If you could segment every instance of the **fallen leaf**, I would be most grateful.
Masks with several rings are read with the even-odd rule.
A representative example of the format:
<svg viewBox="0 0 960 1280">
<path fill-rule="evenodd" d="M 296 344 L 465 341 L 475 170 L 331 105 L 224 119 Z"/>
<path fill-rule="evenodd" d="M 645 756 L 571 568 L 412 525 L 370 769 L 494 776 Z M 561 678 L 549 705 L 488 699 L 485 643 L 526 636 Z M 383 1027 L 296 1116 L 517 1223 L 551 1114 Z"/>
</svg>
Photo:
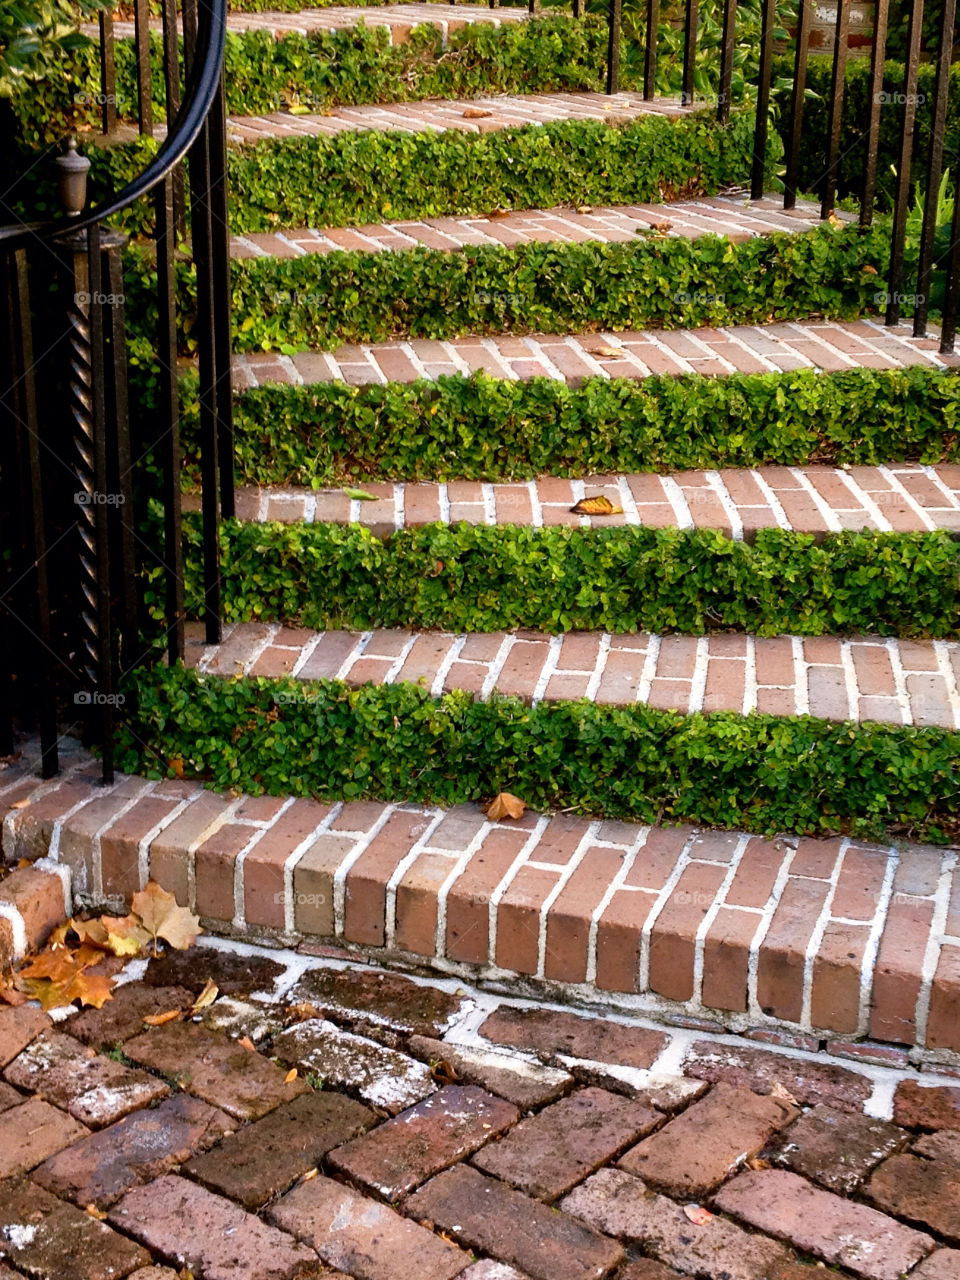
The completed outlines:
<svg viewBox="0 0 960 1280">
<path fill-rule="evenodd" d="M 301 1183 L 313 1180 L 318 1176 L 318 1168 L 314 1167 L 302 1175 L 300 1179 Z"/>
<path fill-rule="evenodd" d="M 208 979 L 203 989 L 195 1001 L 191 1008 L 191 1013 L 196 1013 L 213 1004 L 219 994 L 219 987 L 214 983 L 212 979 Z"/>
<path fill-rule="evenodd" d="M 624 357 L 625 353 L 622 348 L 607 346 L 603 346 L 592 349 L 588 349 L 590 354 L 606 359 L 620 359 Z"/>
<path fill-rule="evenodd" d="M 481 108 L 469 107 L 462 112 L 463 117 L 468 119 L 481 118 L 486 118 L 494 115 L 491 110 Z"/>
<path fill-rule="evenodd" d="M 85 1212 L 90 1216 L 98 1221 L 104 1221 L 108 1216 L 106 1212 L 101 1210 L 94 1204 L 90 1203 L 85 1206 Z"/>
<path fill-rule="evenodd" d="M 793 1106 L 800 1106 L 797 1100 L 785 1087 L 781 1082 L 777 1081 L 772 1086 L 769 1096 L 788 1103 Z"/>
<path fill-rule="evenodd" d="M 20 858 L 16 865 L 16 869 L 29 869 L 33 867 L 33 862 L 27 858 Z"/>
<path fill-rule="evenodd" d="M 346 496 L 352 500 L 363 501 L 377 501 L 376 496 L 363 489 L 350 488 L 344 487 L 343 491 Z"/>
<path fill-rule="evenodd" d="M 82 920 L 72 918 L 69 922 L 70 929 L 75 933 L 82 943 L 88 943 L 95 947 L 107 950 L 108 944 L 107 928 L 100 919 Z"/>
<path fill-rule="evenodd" d="M 833 227 L 841 227 L 844 225 L 842 220 L 834 213 L 832 211 L 827 220 Z"/>
<path fill-rule="evenodd" d="M 510 210 L 498 207 L 490 211 L 486 215 L 487 219 L 499 219 L 509 217 L 513 210 Z"/>
<path fill-rule="evenodd" d="M 178 1018 L 181 1016 L 181 1010 L 177 1009 L 171 1009 L 152 1015 L 148 1015 L 143 1018 L 143 1022 L 150 1027 L 161 1026 Z"/>
<path fill-rule="evenodd" d="M 27 798 L 16 801 L 9 807 L 18 810 L 28 807 L 32 801 L 28 798 Z"/>
<path fill-rule="evenodd" d="M 749 1159 L 746 1163 L 751 1170 L 764 1170 L 772 1167 L 770 1162 L 758 1157 Z"/>
<path fill-rule="evenodd" d="M 144 890 L 134 894 L 131 902 L 132 910 L 154 942 L 160 937 L 176 949 L 185 950 L 193 945 L 200 930 L 200 920 L 186 908 L 179 907 L 173 894 L 167 892 L 151 880 Z"/>
<path fill-rule="evenodd" d="M 866 274 L 873 275 L 877 275 L 878 273 L 877 269 L 873 266 L 869 264 L 865 264 L 862 268 L 862 271 Z"/>
<path fill-rule="evenodd" d="M 243 1047 L 252 1052 L 256 1052 L 256 1048 L 249 1036 L 245 1036 L 237 1042 Z"/>
<path fill-rule="evenodd" d="M 291 1007 L 289 1011 L 291 1024 L 307 1020 L 319 1018 L 321 1014 L 320 1010 L 314 1005 L 308 1002 L 301 1002 Z"/>
<path fill-rule="evenodd" d="M 587 497 L 577 502 L 571 509 L 572 513 L 583 515 L 598 516 L 606 516 L 623 513 L 623 508 L 612 503 L 609 499 L 602 495 Z"/>
<path fill-rule="evenodd" d="M 291 1068 L 285 1076 L 285 1083 L 289 1084 L 295 1081 L 298 1076 L 298 1072 L 296 1068 Z"/>
<path fill-rule="evenodd" d="M 651 229 L 658 232 L 669 232 L 672 228 L 672 224 L 668 221 L 663 221 L 651 224 Z"/>
<path fill-rule="evenodd" d="M 593 211 L 593 206 L 586 204 L 584 205 L 576 206 L 576 212 L 579 214 L 591 214 Z"/>
<path fill-rule="evenodd" d="M 442 1085 L 451 1085 L 456 1083 L 459 1078 L 456 1070 L 443 1058 L 430 1062 L 430 1068 L 433 1078 Z"/>
<path fill-rule="evenodd" d="M 501 792 L 495 797 L 486 810 L 486 816 L 492 820 L 497 821 L 503 818 L 518 819 L 522 817 L 526 807 L 525 802 L 508 792 Z"/>
<path fill-rule="evenodd" d="M 120 957 L 128 957 L 140 955 L 151 940 L 151 936 L 136 917 L 129 915 L 125 917 L 102 916 L 101 921 L 107 934 L 107 945 L 114 955 Z"/>
<path fill-rule="evenodd" d="M 290 106 L 288 109 L 288 113 L 296 116 L 300 116 L 310 114 L 310 108 L 303 105 L 296 104 Z"/>
<path fill-rule="evenodd" d="M 683 1206 L 683 1211 L 685 1215 L 690 1221 L 696 1225 L 701 1226 L 707 1225 L 712 1220 L 714 1215 L 708 1210 L 697 1204 L 692 1203 Z"/>
<path fill-rule="evenodd" d="M 177 778 L 184 778 L 184 763 L 182 757 L 173 757 L 168 763 L 169 768 Z"/>
</svg>

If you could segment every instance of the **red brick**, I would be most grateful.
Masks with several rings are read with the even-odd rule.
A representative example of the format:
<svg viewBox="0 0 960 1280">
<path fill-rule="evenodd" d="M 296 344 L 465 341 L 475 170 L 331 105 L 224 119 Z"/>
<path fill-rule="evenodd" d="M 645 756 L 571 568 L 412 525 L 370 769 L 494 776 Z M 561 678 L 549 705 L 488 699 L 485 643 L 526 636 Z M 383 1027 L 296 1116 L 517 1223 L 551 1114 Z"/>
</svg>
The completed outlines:
<svg viewBox="0 0 960 1280">
<path fill-rule="evenodd" d="M 235 915 L 235 865 L 238 855 L 257 835 L 256 828 L 229 823 L 222 826 L 208 837 L 196 850 L 195 861 L 196 911 L 202 917 L 232 922 Z"/>
<path fill-rule="evenodd" d="M 473 1086 L 450 1085 L 367 1134 L 340 1147 L 329 1156 L 328 1163 L 332 1168 L 386 1200 L 394 1202 L 437 1173 L 472 1154 L 490 1140 L 515 1124 L 519 1116 L 516 1107 Z"/>
<path fill-rule="evenodd" d="M 875 1210 L 815 1188 L 791 1172 L 769 1169 L 742 1173 L 716 1196 L 720 1209 L 827 1262 L 848 1268 L 866 1280 L 896 1280 L 928 1253 L 933 1244 L 930 1237 L 909 1228 Z"/>
<path fill-rule="evenodd" d="M 896 1090 L 894 1101 L 894 1118 L 897 1124 L 910 1128 L 960 1131 L 960 1087 L 946 1086 L 934 1086 L 926 1087 L 913 1080 L 906 1079 L 901 1081 Z"/>
<path fill-rule="evenodd" d="M 406 1034 L 442 1035 L 453 1019 L 463 1011 L 465 998 L 389 971 L 366 969 L 339 971 L 334 969 L 322 968 L 307 971 L 295 990 L 295 999 L 311 1004 L 341 1022 L 373 1023 Z"/>
<path fill-rule="evenodd" d="M 826 899 L 828 887 L 825 883 L 790 878 L 759 950 L 757 993 L 759 1005 L 767 1015 L 797 1023 L 802 1015 L 806 949 Z"/>
<path fill-rule="evenodd" d="M 84 779 L 76 781 L 65 781 L 7 817 L 12 828 L 12 848 L 10 839 L 5 832 L 4 851 L 10 861 L 26 858 L 32 861 L 47 855 L 55 824 L 67 811 L 84 801 L 91 801 L 96 796 L 96 784 L 91 780 Z"/>
<path fill-rule="evenodd" d="M 555 1010 L 502 1006 L 487 1017 L 479 1029 L 482 1036 L 494 1042 L 537 1053 L 558 1054 L 600 1062 L 643 1068 L 651 1066 L 667 1042 L 667 1037 L 659 1031 Z"/>
<path fill-rule="evenodd" d="M 867 1175 L 885 1158 L 904 1145 L 909 1135 L 895 1125 L 867 1116 L 843 1112 L 824 1105 L 818 1105 L 798 1118 L 788 1129 L 776 1137 L 771 1155 L 776 1162 L 838 1194 L 852 1194 Z"/>
<path fill-rule="evenodd" d="M 386 884 L 398 865 L 424 833 L 428 821 L 422 814 L 399 811 L 392 815 L 350 869 L 346 877 L 344 935 L 348 941 L 377 946 L 385 945 Z"/>
<path fill-rule="evenodd" d="M 880 1208 L 903 1219 L 925 1226 L 951 1244 L 960 1244 L 960 1168 L 946 1161 L 922 1159 L 912 1154 L 901 1154 L 884 1161 L 874 1173 L 865 1189 L 866 1196 Z"/>
<path fill-rule="evenodd" d="M 436 933 L 439 890 L 455 867 L 455 860 L 449 856 L 433 852 L 420 854 L 404 875 L 397 887 L 395 900 L 396 918 L 395 945 L 401 949 L 425 956 L 434 956 L 436 949 Z"/>
<path fill-rule="evenodd" d="M 59 875 L 30 868 L 15 869 L 0 882 L 0 902 L 9 903 L 19 911 L 24 926 L 28 952 L 37 949 L 46 941 L 52 931 L 65 920 L 64 887 Z"/>
<path fill-rule="evenodd" d="M 721 867 L 698 864 L 685 868 L 656 921 L 651 932 L 649 982 L 652 990 L 668 998 L 680 1001 L 690 1000 L 694 993 L 694 963 L 697 931 L 714 900 L 726 874 Z"/>
<path fill-rule="evenodd" d="M 926 1039 L 927 1047 L 960 1050 L 960 945 L 944 945 L 941 950 L 931 993 Z"/>
<path fill-rule="evenodd" d="M 233 1275 L 242 1275 L 248 1280 L 293 1280 L 315 1257 L 311 1250 L 295 1242 L 290 1236 L 267 1225 L 229 1201 L 175 1175 L 164 1175 L 146 1186 L 131 1189 L 110 1212 L 111 1223 L 161 1255 L 173 1259 L 211 1280 L 226 1280 Z"/>
<path fill-rule="evenodd" d="M 102 834 L 100 840 L 103 893 L 107 896 L 115 896 L 127 902 L 142 887 L 140 867 L 140 845 L 150 832 L 172 813 L 178 802 L 174 799 L 150 795 L 139 801 Z"/>
<path fill-rule="evenodd" d="M 748 843 L 724 899 L 725 905 L 756 908 L 760 909 L 766 906 L 773 891 L 783 863 L 789 851 L 782 841 L 753 838 Z"/>
<path fill-rule="evenodd" d="M 603 848 L 592 848 L 587 851 L 579 865 L 549 908 L 547 919 L 544 974 L 546 978 L 566 982 L 580 983 L 586 981 L 589 937 L 592 916 L 622 863 L 624 855 L 621 851 Z"/>
<path fill-rule="evenodd" d="M 850 846 L 844 856 L 831 906 L 832 916 L 871 922 L 877 912 L 885 875 L 889 860 L 886 852 L 859 848 Z"/>
<path fill-rule="evenodd" d="M 489 909 L 490 896 L 519 855 L 530 834 L 525 831 L 494 830 L 487 836 L 479 850 L 473 855 L 462 873 L 450 888 L 447 899 L 446 953 L 449 958 L 470 963 L 486 963 L 488 956 Z"/>
<path fill-rule="evenodd" d="M 475 1085 L 512 1103 L 523 1112 L 540 1107 L 566 1093 L 575 1081 L 566 1070 L 546 1066 L 500 1051 L 463 1047 L 428 1037 L 414 1036 L 407 1041 L 407 1049 L 424 1062 L 444 1061 L 454 1070 L 461 1081 Z"/>
<path fill-rule="evenodd" d="M 499 967 L 533 975 L 537 972 L 539 960 L 540 913 L 544 901 L 558 884 L 559 872 L 525 865 L 520 868 L 502 897 L 497 908 L 495 959 Z"/>
<path fill-rule="evenodd" d="M 278 929 L 285 928 L 285 898 L 284 867 L 290 856 L 320 824 L 330 811 L 330 806 L 298 798 L 266 831 L 245 857 L 243 866 L 244 914 L 247 923 Z"/>
<path fill-rule="evenodd" d="M 75 1119 L 40 1099 L 31 1099 L 0 1113 L 0 1179 L 29 1171 L 49 1157 L 87 1134 L 89 1130 Z"/>
<path fill-rule="evenodd" d="M 539 1199 L 553 1201 L 630 1144 L 651 1131 L 662 1119 L 661 1113 L 601 1089 L 585 1088 L 555 1103 L 526 1120 L 500 1141 L 485 1148 L 473 1157 L 473 1165 Z"/>
<path fill-rule="evenodd" d="M 564 1213 L 559 1213 L 462 1164 L 437 1176 L 412 1196 L 405 1206 L 407 1213 L 433 1222 L 435 1226 L 459 1239 L 466 1247 L 482 1251 L 515 1266 L 534 1280 L 582 1280 L 606 1275 L 625 1258 L 622 1248 Z"/>
<path fill-rule="evenodd" d="M 310 1245 L 326 1264 L 375 1280 L 451 1280 L 463 1270 L 469 1259 L 459 1248 L 388 1208 L 341 1184 L 321 1176 L 299 1185 L 277 1202 L 267 1213 L 271 1221 Z"/>
<path fill-rule="evenodd" d="M 295 928 L 298 932 L 322 936 L 333 936 L 335 928 L 334 901 L 334 878 L 336 871 L 355 845 L 355 837 L 324 834 L 318 837 L 297 863 L 293 877 L 295 912 Z"/>
<path fill-rule="evenodd" d="M 603 990 L 633 992 L 638 989 L 640 956 L 643 928 L 656 900 L 653 893 L 635 892 L 619 892 L 614 894 L 598 921 L 597 936 L 597 962 L 596 985 Z"/>
<path fill-rule="evenodd" d="M 762 1096 L 736 1085 L 717 1083 L 704 1098 L 694 1103 L 661 1130 L 645 1139 L 619 1160 L 620 1166 L 658 1188 L 685 1199 L 695 1199 L 712 1191 L 745 1159 L 754 1157 L 777 1130 L 788 1124 L 798 1113 L 796 1108 L 778 1098 Z"/>
<path fill-rule="evenodd" d="M 860 986 L 861 970 L 869 937 L 869 926 L 848 925 L 831 920 L 827 925 L 814 959 L 811 989 L 811 1022 L 812 1026 L 844 1034 L 854 1034 L 859 1028 Z"/>
<path fill-rule="evenodd" d="M 625 886 L 654 890 L 662 889 L 673 872 L 680 855 L 693 834 L 692 827 L 652 827 L 642 844 L 624 880 Z"/>
<path fill-rule="evenodd" d="M 191 850 L 210 826 L 227 812 L 233 799 L 203 790 L 181 815 L 175 819 L 151 842 L 149 853 L 149 877 L 169 892 L 174 893 L 180 906 L 190 906 L 190 866 L 192 859 Z"/>
<path fill-rule="evenodd" d="M 0 1005 L 0 1068 L 4 1067 L 11 1061 L 39 1035 L 52 1026 L 51 1020 L 47 1014 L 36 1008 L 27 1005 L 15 1007 Z"/>
<path fill-rule="evenodd" d="M 720 908 L 704 939 L 702 1001 L 705 1006 L 738 1012 L 746 1012 L 750 953 L 753 940 L 759 926 L 759 917 L 752 913 Z"/>
<path fill-rule="evenodd" d="M 726 1082 L 739 1085 L 761 1094 L 770 1094 L 779 1082 L 801 1105 L 824 1102 L 844 1111 L 862 1112 L 864 1103 L 872 1092 L 872 1082 L 866 1076 L 829 1062 L 795 1058 L 745 1045 L 722 1046 L 713 1041 L 698 1041 L 689 1050 L 683 1066 L 685 1076 L 712 1082 Z M 818 1042 L 808 1043 L 793 1046 L 815 1050 Z M 777 1033 L 776 1043 L 782 1042 L 782 1033 Z"/>
</svg>

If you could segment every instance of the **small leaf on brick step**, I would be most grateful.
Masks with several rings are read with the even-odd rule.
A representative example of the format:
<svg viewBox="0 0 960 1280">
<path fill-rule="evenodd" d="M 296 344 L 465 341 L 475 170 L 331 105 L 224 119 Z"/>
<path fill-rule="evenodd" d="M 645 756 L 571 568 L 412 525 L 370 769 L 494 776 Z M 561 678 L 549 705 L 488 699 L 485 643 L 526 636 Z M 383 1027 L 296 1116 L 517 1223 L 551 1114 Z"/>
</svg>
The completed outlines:
<svg viewBox="0 0 960 1280">
<path fill-rule="evenodd" d="M 493 112 L 487 109 L 472 107 L 468 107 L 462 112 L 463 117 L 468 119 L 485 118 L 492 116 Z"/>
<path fill-rule="evenodd" d="M 495 797 L 486 810 L 487 817 L 494 821 L 498 821 L 504 818 L 517 819 L 521 818 L 526 808 L 525 802 L 508 792 L 501 792 Z"/>
<path fill-rule="evenodd" d="M 593 206 L 587 204 L 576 206 L 576 213 L 584 215 L 591 214 L 593 211 Z"/>
<path fill-rule="evenodd" d="M 351 488 L 344 487 L 343 491 L 349 499 L 359 501 L 376 501 L 376 496 L 363 489 Z"/>
<path fill-rule="evenodd" d="M 442 1058 L 430 1062 L 430 1069 L 433 1077 L 440 1085 L 451 1085 L 456 1083 L 459 1078 L 456 1071 L 449 1062 Z"/>
<path fill-rule="evenodd" d="M 178 906 L 175 896 L 151 881 L 144 890 L 134 895 L 131 904 L 133 913 L 137 915 L 152 939 L 161 938 L 176 949 L 184 950 L 193 945 L 200 930 L 200 920 L 187 909 Z"/>
<path fill-rule="evenodd" d="M 195 1001 L 191 1009 L 191 1013 L 196 1013 L 213 1004 L 219 994 L 219 987 L 214 983 L 212 979 L 208 979 L 203 989 Z"/>
<path fill-rule="evenodd" d="M 618 514 L 622 514 L 623 510 L 621 506 L 615 505 L 604 495 L 583 498 L 571 508 L 571 512 L 576 514 L 594 516 L 606 516 Z"/>
<path fill-rule="evenodd" d="M 285 1077 L 285 1083 L 288 1084 L 292 1083 L 298 1078 L 298 1070 L 294 1067 L 288 1071 Z"/>
<path fill-rule="evenodd" d="M 709 1211 L 698 1204 L 692 1203 L 683 1206 L 683 1211 L 686 1217 L 695 1225 L 700 1226 L 704 1226 L 711 1222 L 714 1215 Z"/>
<path fill-rule="evenodd" d="M 176 1019 L 180 1018 L 182 1011 L 178 1009 L 171 1009 L 156 1014 L 145 1016 L 143 1020 L 145 1024 L 152 1027 L 161 1026 Z"/>
<path fill-rule="evenodd" d="M 605 359 L 619 359 L 623 358 L 625 353 L 622 348 L 607 346 L 600 346 L 600 347 L 589 349 L 589 354 Z"/>
</svg>

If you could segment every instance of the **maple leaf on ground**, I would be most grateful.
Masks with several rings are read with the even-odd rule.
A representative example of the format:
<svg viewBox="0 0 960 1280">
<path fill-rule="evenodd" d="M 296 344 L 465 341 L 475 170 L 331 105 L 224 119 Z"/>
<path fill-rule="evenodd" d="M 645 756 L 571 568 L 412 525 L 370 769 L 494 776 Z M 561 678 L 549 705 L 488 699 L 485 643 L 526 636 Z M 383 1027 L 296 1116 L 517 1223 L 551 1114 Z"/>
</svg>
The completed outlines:
<svg viewBox="0 0 960 1280">
<path fill-rule="evenodd" d="M 618 505 L 614 505 L 606 496 L 601 495 L 597 496 L 586 497 L 577 502 L 571 509 L 571 513 L 593 516 L 605 516 L 623 513 L 623 508 Z"/>
<path fill-rule="evenodd" d="M 130 915 L 123 917 L 102 916 L 101 920 L 107 935 L 107 946 L 112 953 L 119 957 L 131 957 L 140 955 L 148 943 L 152 941 L 152 936 L 143 926 L 137 916 Z"/>
<path fill-rule="evenodd" d="M 200 931 L 200 920 L 186 908 L 179 907 L 173 894 L 167 892 L 151 880 L 144 890 L 134 895 L 131 902 L 132 913 L 136 915 L 154 943 L 161 938 L 176 949 L 185 950 L 192 946 Z"/>
<path fill-rule="evenodd" d="M 495 797 L 486 810 L 486 815 L 494 821 L 504 818 L 518 819 L 522 817 L 526 807 L 525 802 L 508 792 L 501 792 Z"/>
</svg>

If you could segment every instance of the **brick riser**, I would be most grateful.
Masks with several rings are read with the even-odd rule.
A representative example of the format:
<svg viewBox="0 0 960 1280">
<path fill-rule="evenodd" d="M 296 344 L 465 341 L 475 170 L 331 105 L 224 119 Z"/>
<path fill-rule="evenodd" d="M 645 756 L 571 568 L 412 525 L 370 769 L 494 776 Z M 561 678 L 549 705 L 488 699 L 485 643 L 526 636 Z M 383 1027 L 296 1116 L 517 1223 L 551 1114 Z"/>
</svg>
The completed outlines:
<svg viewBox="0 0 960 1280">
<path fill-rule="evenodd" d="M 117 910 L 151 877 L 196 909 L 211 932 L 290 943 L 327 940 L 376 957 L 417 963 L 521 988 L 545 984 L 564 999 L 622 1004 L 625 996 L 669 1017 L 704 1018 L 734 1030 L 780 1025 L 821 1038 L 865 1039 L 914 1046 L 914 1058 L 960 1064 L 960 880 L 955 852 L 928 847 L 892 848 L 833 839 L 769 840 L 733 833 L 591 821 L 566 815 L 491 824 L 474 805 L 447 811 L 365 802 L 333 806 L 307 800 L 221 796 L 188 782 L 122 778 L 109 793 L 76 771 L 46 785 L 24 775 L 0 791 L 7 861 L 50 855 L 70 872 L 78 903 L 111 901 Z"/>
</svg>

